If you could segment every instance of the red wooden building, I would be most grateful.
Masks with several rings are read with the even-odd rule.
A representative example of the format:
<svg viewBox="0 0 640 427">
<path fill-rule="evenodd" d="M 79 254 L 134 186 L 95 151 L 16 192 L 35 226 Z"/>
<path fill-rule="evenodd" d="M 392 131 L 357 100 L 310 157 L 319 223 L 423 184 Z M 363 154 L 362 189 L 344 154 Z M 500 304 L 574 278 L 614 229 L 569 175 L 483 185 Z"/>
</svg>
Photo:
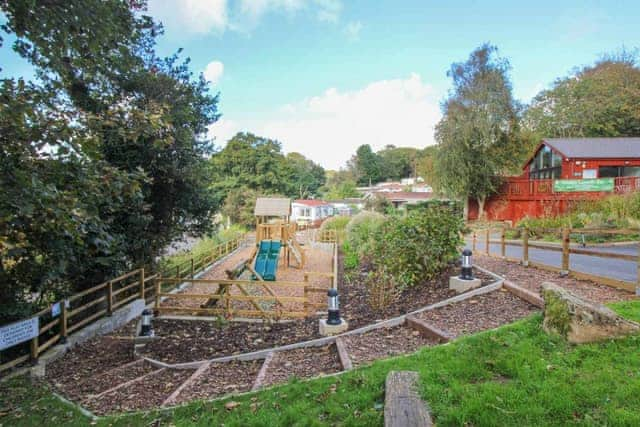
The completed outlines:
<svg viewBox="0 0 640 427">
<path fill-rule="evenodd" d="M 523 167 L 523 173 L 518 177 L 508 177 L 505 182 L 501 191 L 487 200 L 485 207 L 487 219 L 517 221 L 527 216 L 532 217 L 552 216 L 566 212 L 572 204 L 582 200 L 600 198 L 612 194 L 626 193 L 640 190 L 640 138 L 549 138 L 541 142 Z M 478 219 L 478 206 L 474 200 L 469 201 L 469 219 Z"/>
</svg>

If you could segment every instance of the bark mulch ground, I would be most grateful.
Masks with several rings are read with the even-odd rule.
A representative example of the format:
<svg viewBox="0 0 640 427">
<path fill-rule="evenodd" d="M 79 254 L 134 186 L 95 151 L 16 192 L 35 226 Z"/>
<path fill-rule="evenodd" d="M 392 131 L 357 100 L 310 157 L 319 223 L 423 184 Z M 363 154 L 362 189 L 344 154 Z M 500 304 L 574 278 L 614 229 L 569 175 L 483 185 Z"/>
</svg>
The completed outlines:
<svg viewBox="0 0 640 427">
<path fill-rule="evenodd" d="M 188 362 L 208 359 L 253 351 L 290 344 L 319 337 L 317 318 L 310 318 L 288 323 L 276 323 L 271 325 L 259 323 L 234 322 L 223 325 L 210 321 L 188 320 L 155 319 L 153 323 L 155 334 L 160 338 L 149 343 L 139 352 L 144 355 L 168 363 Z"/>
<path fill-rule="evenodd" d="M 369 289 L 364 282 L 365 272 L 357 274 L 351 280 L 343 280 L 339 289 L 341 310 L 341 314 L 349 323 L 349 328 L 354 329 L 385 319 L 399 316 L 423 307 L 457 295 L 455 291 L 449 290 L 449 277 L 460 274 L 459 267 L 451 266 L 436 278 L 404 290 L 389 306 L 382 310 L 377 310 L 371 307 Z M 482 287 L 492 283 L 497 279 L 478 270 L 474 270 L 474 275 L 482 280 Z M 343 265 L 341 261 L 339 268 Z"/>
<path fill-rule="evenodd" d="M 46 377 L 48 381 L 64 391 L 74 389 L 77 383 L 97 376 L 105 372 L 134 360 L 133 348 L 134 348 L 132 340 L 128 340 L 109 337 L 98 337 L 76 346 L 46 367 Z"/>
<path fill-rule="evenodd" d="M 235 361 L 224 363 L 218 363 L 212 364 L 206 372 L 205 372 L 190 385 L 179 394 L 177 403 L 181 403 L 193 400 L 202 399 L 210 399 L 233 393 L 238 393 L 250 391 L 263 362 L 263 359 L 251 361 Z"/>
<path fill-rule="evenodd" d="M 562 277 L 556 272 L 548 271 L 533 267 L 525 267 L 515 262 L 503 260 L 478 254 L 474 259 L 477 264 L 493 272 L 502 276 L 520 286 L 528 289 L 538 294 L 543 282 L 548 281 L 552 282 L 588 300 L 601 303 L 606 303 L 616 301 L 634 299 L 636 298 L 631 293 L 604 285 L 599 284 L 589 281 L 579 280 L 569 277 Z"/>
<path fill-rule="evenodd" d="M 358 366 L 375 360 L 414 352 L 424 346 L 430 346 L 439 344 L 437 340 L 424 336 L 417 331 L 404 326 L 397 326 L 395 327 L 378 329 L 359 335 L 353 335 L 343 338 L 344 342 L 353 365 Z"/>
<path fill-rule="evenodd" d="M 267 369 L 263 384 L 265 386 L 286 382 L 292 377 L 301 378 L 308 378 L 335 373 L 342 370 L 338 354 L 334 344 L 321 347 L 309 347 L 275 353 Z"/>
<path fill-rule="evenodd" d="M 482 295 L 436 309 L 420 313 L 418 317 L 430 324 L 458 336 L 495 328 L 527 316 L 539 309 L 502 288 L 501 290 Z"/>
<path fill-rule="evenodd" d="M 71 386 L 66 387 L 65 391 L 68 396 L 75 400 L 81 400 L 92 395 L 96 395 L 112 388 L 119 384 L 129 381 L 153 371 L 157 369 L 152 365 L 141 360 L 133 365 L 118 367 L 96 376 L 87 378 L 83 381 L 76 383 Z"/>
<path fill-rule="evenodd" d="M 184 382 L 187 378 L 193 374 L 193 370 L 163 370 L 165 371 L 150 375 L 143 380 L 113 391 L 102 396 L 100 398 L 87 400 L 85 404 L 90 410 L 97 414 L 101 414 L 156 408 L 160 406 L 168 396 Z"/>
</svg>

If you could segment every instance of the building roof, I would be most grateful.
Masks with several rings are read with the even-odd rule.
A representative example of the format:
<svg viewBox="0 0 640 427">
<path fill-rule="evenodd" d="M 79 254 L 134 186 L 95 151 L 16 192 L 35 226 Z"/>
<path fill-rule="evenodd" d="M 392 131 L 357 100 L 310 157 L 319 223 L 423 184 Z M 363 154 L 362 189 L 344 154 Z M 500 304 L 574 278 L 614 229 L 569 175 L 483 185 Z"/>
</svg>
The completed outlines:
<svg viewBox="0 0 640 427">
<path fill-rule="evenodd" d="M 287 198 L 271 198 L 261 197 L 257 198 L 254 213 L 255 216 L 270 216 L 272 217 L 291 216 L 291 201 Z"/>
<path fill-rule="evenodd" d="M 546 145 L 554 149 L 567 158 L 640 158 L 640 137 L 622 137 L 618 138 L 548 138 L 541 141 Z"/>
<path fill-rule="evenodd" d="M 292 202 L 294 203 L 312 207 L 321 206 L 325 206 L 329 205 L 328 203 L 322 200 L 310 199 L 299 199 Z"/>
<path fill-rule="evenodd" d="M 433 197 L 433 193 L 421 192 L 388 192 L 384 193 L 377 193 L 392 201 L 415 200 L 425 200 L 429 199 Z"/>
</svg>

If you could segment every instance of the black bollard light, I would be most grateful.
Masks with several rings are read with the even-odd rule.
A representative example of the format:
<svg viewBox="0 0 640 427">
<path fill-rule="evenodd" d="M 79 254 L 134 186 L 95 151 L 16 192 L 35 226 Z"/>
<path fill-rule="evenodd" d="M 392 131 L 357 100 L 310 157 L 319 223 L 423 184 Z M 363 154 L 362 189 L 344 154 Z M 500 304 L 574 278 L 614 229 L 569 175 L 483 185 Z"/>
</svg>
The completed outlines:
<svg viewBox="0 0 640 427">
<path fill-rule="evenodd" d="M 464 249 L 462 253 L 461 262 L 461 273 L 459 278 L 463 280 L 473 280 L 472 261 L 472 251 L 468 249 Z"/>
<path fill-rule="evenodd" d="M 151 320 L 152 322 L 152 311 L 148 309 L 144 309 L 142 313 L 142 322 L 140 334 L 142 336 L 152 336 L 153 334 L 152 325 Z"/>
<path fill-rule="evenodd" d="M 339 311 L 339 306 L 338 293 L 336 289 L 332 288 L 328 292 L 328 315 L 327 324 L 332 325 L 337 325 L 341 324 L 341 321 Z"/>
</svg>

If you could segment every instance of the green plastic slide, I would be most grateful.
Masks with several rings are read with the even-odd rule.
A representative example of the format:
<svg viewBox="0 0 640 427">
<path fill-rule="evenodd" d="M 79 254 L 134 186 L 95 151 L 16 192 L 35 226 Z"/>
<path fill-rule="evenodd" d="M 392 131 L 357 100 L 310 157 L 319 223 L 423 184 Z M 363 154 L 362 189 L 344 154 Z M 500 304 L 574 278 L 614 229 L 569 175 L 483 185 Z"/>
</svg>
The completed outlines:
<svg viewBox="0 0 640 427">
<path fill-rule="evenodd" d="M 262 240 L 259 245 L 259 249 L 255 259 L 254 268 L 257 273 L 266 281 L 275 281 L 277 268 L 281 246 L 281 242 L 274 240 Z"/>
</svg>

